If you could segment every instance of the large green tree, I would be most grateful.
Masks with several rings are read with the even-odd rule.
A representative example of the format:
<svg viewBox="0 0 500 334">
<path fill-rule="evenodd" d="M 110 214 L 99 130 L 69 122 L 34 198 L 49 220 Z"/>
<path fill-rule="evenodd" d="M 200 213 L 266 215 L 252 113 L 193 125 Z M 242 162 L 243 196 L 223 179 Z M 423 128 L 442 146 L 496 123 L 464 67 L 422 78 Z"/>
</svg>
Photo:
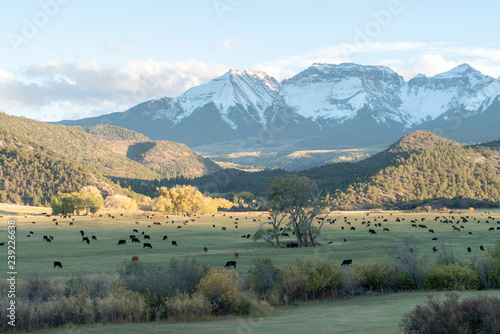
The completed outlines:
<svg viewBox="0 0 500 334">
<path fill-rule="evenodd" d="M 320 220 L 320 224 L 316 226 L 313 225 L 316 217 L 326 210 L 330 212 L 328 203 L 329 197 L 322 197 L 315 183 L 306 177 L 300 177 L 296 175 L 288 175 L 285 177 L 276 179 L 269 184 L 267 188 L 271 191 L 270 199 L 273 233 L 279 245 L 278 231 L 282 223 L 280 218 L 280 214 L 288 217 L 290 226 L 296 236 L 299 247 L 316 246 L 316 239 L 320 233 L 328 214 Z"/>
</svg>

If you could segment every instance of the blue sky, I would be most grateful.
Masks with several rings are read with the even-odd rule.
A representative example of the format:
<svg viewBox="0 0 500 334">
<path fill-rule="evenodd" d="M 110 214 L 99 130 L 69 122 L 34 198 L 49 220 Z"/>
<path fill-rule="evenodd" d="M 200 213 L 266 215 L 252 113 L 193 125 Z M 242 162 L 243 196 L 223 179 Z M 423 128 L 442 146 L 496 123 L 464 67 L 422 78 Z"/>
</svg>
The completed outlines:
<svg viewBox="0 0 500 334">
<path fill-rule="evenodd" d="M 483 73 L 496 78 L 500 76 L 500 21 L 498 17 L 500 2 L 493 0 L 464 1 L 388 0 L 314 1 L 208 0 L 160 1 L 146 0 L 138 1 L 52 0 L 22 1 L 0 0 L 0 111 L 41 120 L 75 119 L 124 110 L 146 100 L 164 96 L 176 97 L 189 88 L 207 82 L 233 68 L 263 70 L 280 81 L 303 70 L 315 62 L 341 63 L 352 62 L 368 65 L 386 65 L 408 80 L 420 72 L 431 77 L 466 62 Z"/>
</svg>

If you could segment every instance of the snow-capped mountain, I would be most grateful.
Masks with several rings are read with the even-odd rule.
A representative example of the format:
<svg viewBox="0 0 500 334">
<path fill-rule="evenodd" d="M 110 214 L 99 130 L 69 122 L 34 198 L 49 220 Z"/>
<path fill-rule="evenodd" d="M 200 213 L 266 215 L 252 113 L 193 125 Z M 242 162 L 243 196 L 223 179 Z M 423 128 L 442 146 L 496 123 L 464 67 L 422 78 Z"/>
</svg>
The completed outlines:
<svg viewBox="0 0 500 334">
<path fill-rule="evenodd" d="M 164 139 L 183 142 L 191 146 L 248 138 L 266 138 L 268 143 L 276 139 L 286 139 L 303 140 L 309 148 L 346 144 L 360 145 L 389 143 L 415 128 L 434 130 L 455 140 L 476 142 L 497 139 L 497 130 L 500 123 L 500 80 L 482 74 L 467 64 L 461 65 L 447 72 L 430 77 L 419 75 L 407 81 L 389 68 L 382 66 L 366 66 L 354 64 L 326 64 L 316 63 L 293 77 L 279 83 L 266 73 L 250 70 L 241 71 L 232 70 L 208 83 L 190 89 L 176 98 L 165 97 L 145 102 L 126 111 L 83 120 L 60 122 L 69 125 L 92 125 L 98 123 L 108 123 L 141 132 L 153 139 Z M 458 116 L 461 120 L 459 126 L 456 121 Z"/>
</svg>

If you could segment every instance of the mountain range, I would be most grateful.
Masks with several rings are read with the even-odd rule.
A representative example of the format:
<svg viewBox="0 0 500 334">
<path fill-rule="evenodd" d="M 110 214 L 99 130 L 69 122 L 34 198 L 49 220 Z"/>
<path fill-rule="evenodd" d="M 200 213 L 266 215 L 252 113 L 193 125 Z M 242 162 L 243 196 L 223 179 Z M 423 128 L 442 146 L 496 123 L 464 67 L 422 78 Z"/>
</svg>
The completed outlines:
<svg viewBox="0 0 500 334">
<path fill-rule="evenodd" d="M 500 121 L 500 79 L 484 75 L 467 64 L 463 64 L 447 72 L 430 77 L 420 74 L 408 81 L 386 66 L 365 66 L 351 63 L 335 64 L 316 63 L 289 79 L 280 82 L 263 72 L 251 70 L 232 70 L 208 83 L 191 88 L 176 98 L 164 97 L 144 102 L 125 111 L 79 120 L 61 121 L 62 124 L 87 126 L 101 124 L 109 124 L 137 131 L 152 139 L 181 142 L 209 155 L 218 148 L 231 145 L 234 152 L 252 152 L 266 148 L 277 149 L 292 142 L 295 149 L 317 150 L 343 147 L 358 148 L 376 145 L 388 145 L 412 130 L 429 130 L 443 137 L 466 143 L 486 142 L 496 139 Z"/>
</svg>

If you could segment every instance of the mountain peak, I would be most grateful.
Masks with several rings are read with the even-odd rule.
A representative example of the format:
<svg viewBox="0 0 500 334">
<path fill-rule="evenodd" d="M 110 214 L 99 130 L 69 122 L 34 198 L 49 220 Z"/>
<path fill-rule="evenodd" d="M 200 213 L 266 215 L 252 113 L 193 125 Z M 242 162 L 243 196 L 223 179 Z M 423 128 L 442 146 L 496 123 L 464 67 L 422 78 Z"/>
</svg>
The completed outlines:
<svg viewBox="0 0 500 334">
<path fill-rule="evenodd" d="M 446 79 L 462 78 L 466 77 L 470 79 L 474 79 L 475 82 L 480 81 L 492 79 L 491 77 L 482 74 L 482 73 L 466 63 L 464 63 L 446 72 L 436 75 L 435 78 Z"/>
</svg>

